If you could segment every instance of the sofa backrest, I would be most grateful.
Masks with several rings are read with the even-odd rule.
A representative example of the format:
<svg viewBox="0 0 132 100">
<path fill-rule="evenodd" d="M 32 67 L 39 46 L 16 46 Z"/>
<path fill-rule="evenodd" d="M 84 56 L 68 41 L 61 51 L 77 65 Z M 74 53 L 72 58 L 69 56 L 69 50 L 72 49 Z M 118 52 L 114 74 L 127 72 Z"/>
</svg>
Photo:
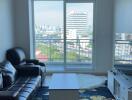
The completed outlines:
<svg viewBox="0 0 132 100">
<path fill-rule="evenodd" d="M 7 60 L 8 60 L 14 65 L 19 65 L 19 64 L 24 62 L 25 58 L 25 53 L 23 49 L 18 47 L 14 48 L 7 50 L 6 55 Z"/>
</svg>

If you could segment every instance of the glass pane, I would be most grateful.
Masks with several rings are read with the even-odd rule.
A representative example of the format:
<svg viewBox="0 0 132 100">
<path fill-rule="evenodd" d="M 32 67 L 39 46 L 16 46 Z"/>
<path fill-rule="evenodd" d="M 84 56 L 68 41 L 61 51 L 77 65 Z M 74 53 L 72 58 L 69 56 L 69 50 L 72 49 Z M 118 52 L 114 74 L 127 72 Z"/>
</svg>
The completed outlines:
<svg viewBox="0 0 132 100">
<path fill-rule="evenodd" d="M 118 64 L 132 64 L 132 33 L 116 33 L 115 40 L 115 63 Z"/>
<path fill-rule="evenodd" d="M 67 59 L 66 59 L 68 63 L 90 63 L 91 65 L 92 61 L 92 47 L 93 31 L 93 3 L 67 3 L 66 16 L 66 43 L 67 47 L 66 56 Z"/>
<path fill-rule="evenodd" d="M 35 44 L 36 48 L 35 50 L 36 58 L 42 61 L 53 63 L 54 62 L 63 62 L 64 57 L 63 42 L 63 1 L 34 1 L 34 9 L 35 27 Z"/>
</svg>

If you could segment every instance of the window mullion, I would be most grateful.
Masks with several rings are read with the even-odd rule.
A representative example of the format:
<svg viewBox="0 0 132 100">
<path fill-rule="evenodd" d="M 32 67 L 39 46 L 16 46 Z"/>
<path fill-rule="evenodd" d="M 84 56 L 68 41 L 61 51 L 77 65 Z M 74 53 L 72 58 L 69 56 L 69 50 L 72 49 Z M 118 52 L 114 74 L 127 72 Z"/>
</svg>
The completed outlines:
<svg viewBox="0 0 132 100">
<path fill-rule="evenodd" d="M 64 17 L 64 68 L 66 68 L 66 1 L 64 0 L 64 7 L 63 5 L 64 9 L 63 7 L 64 13 L 64 15 L 63 13 Z"/>
</svg>

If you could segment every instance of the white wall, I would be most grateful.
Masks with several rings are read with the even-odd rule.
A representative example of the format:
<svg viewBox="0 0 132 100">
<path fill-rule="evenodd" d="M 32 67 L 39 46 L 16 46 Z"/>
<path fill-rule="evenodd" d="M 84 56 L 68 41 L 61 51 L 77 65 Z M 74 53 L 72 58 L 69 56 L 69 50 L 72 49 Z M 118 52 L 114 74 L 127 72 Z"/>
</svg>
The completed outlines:
<svg viewBox="0 0 132 100">
<path fill-rule="evenodd" d="M 115 0 L 115 9 L 114 16 L 114 20 L 115 24 L 114 22 L 115 30 L 114 28 L 115 32 L 116 33 L 120 33 L 127 32 L 132 33 L 132 0 Z"/>
<path fill-rule="evenodd" d="M 30 40 L 29 29 L 29 18 L 28 14 L 29 16 L 28 11 L 28 0 L 14 0 L 14 8 L 15 14 L 14 12 L 15 18 L 15 46 L 22 47 L 26 52 L 27 57 L 29 57 L 30 47 L 30 43 L 29 45 Z"/>
<path fill-rule="evenodd" d="M 96 67 L 95 71 L 100 72 L 105 72 L 112 68 L 113 54 L 113 0 L 96 0 L 96 12 L 95 31 L 96 35 L 95 39 L 96 43 L 95 54 L 95 67 Z"/>
<path fill-rule="evenodd" d="M 12 7 L 13 9 L 13 4 L 12 0 L 0 0 L 0 62 L 4 60 L 5 56 L 5 51 L 8 49 L 13 47 L 14 43 L 14 31 L 13 16 L 13 11 Z"/>
<path fill-rule="evenodd" d="M 33 40 L 29 37 L 33 35 L 29 34 L 34 32 L 29 32 L 33 30 L 31 28 L 32 24 L 31 17 L 29 17 L 29 15 L 32 16 L 32 12 L 30 11 L 29 13 L 29 9 L 30 10 L 32 9 L 30 8 L 32 3 L 30 2 L 33 0 L 14 0 L 14 12 L 15 12 L 14 14 L 15 18 L 14 16 L 15 22 L 15 42 L 16 40 L 15 45 L 17 47 L 21 47 L 25 50 L 26 54 L 27 57 L 29 58 L 33 58 L 33 46 L 29 44 L 34 42 L 33 41 Z"/>
<path fill-rule="evenodd" d="M 96 40 L 95 38 L 96 45 L 96 49 L 95 54 L 96 56 L 94 57 L 95 65 L 95 71 L 100 72 L 105 72 L 109 69 L 111 68 L 112 64 L 112 53 L 113 33 L 113 0 L 96 0 L 96 7 L 95 11 L 96 11 L 95 26 Z M 15 25 L 16 33 L 15 31 L 16 42 L 16 46 L 20 46 L 24 48 L 26 51 L 28 58 L 30 55 L 30 37 L 29 31 L 28 9 L 28 0 L 15 0 L 15 17 L 16 21 Z"/>
</svg>

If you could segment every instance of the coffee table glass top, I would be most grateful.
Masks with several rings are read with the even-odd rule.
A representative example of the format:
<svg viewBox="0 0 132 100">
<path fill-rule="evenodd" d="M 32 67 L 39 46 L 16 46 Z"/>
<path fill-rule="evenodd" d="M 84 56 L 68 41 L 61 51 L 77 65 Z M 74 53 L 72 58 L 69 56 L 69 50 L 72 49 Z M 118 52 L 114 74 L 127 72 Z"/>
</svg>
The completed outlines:
<svg viewBox="0 0 132 100">
<path fill-rule="evenodd" d="M 69 74 L 65 73 L 67 74 L 56 73 L 58 74 L 53 74 L 52 79 L 51 77 L 51 81 L 49 85 L 49 89 L 79 89 L 79 84 L 78 83 L 77 76 L 78 75 L 74 74 L 69 73 L 71 74 L 67 73 Z"/>
</svg>

